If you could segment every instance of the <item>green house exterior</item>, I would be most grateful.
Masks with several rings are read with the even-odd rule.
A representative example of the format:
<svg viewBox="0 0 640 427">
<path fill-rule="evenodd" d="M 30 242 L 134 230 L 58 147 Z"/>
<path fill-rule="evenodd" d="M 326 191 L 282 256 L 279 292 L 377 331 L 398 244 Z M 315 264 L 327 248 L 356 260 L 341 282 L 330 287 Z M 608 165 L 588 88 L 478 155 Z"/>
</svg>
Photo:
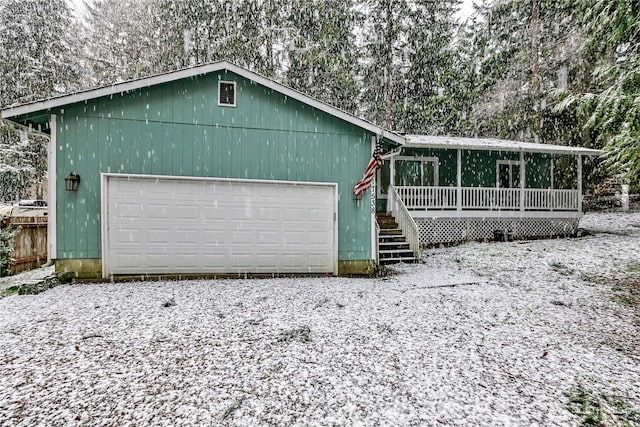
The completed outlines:
<svg viewBox="0 0 640 427">
<path fill-rule="evenodd" d="M 370 274 L 375 263 L 374 218 L 368 201 L 354 200 L 352 190 L 370 159 L 374 140 L 382 134 L 388 144 L 396 145 L 400 137 L 231 64 L 224 62 L 180 72 L 5 110 L 2 115 L 25 125 L 43 128 L 51 127 L 50 180 L 52 201 L 54 252 L 49 256 L 56 261 L 56 270 L 73 270 L 81 277 L 100 276 L 102 253 L 101 228 L 101 173 L 134 175 L 226 178 L 337 184 L 337 254 L 339 274 Z M 235 105 L 219 105 L 219 82 L 235 83 Z M 77 191 L 65 191 L 65 176 L 71 173 L 82 178 Z"/>
<path fill-rule="evenodd" d="M 49 255 L 59 271 L 71 271 L 84 278 L 119 275 L 288 273 L 371 274 L 377 263 L 418 259 L 420 247 L 467 240 L 486 240 L 497 234 L 525 238 L 575 234 L 582 211 L 582 156 L 600 155 L 599 150 L 483 138 L 438 137 L 423 135 L 398 135 L 232 64 L 221 62 L 2 110 L 1 117 L 35 129 L 42 129 L 50 135 L 49 160 Z M 378 141 L 385 149 L 372 187 L 362 198 L 354 197 L 353 186 L 361 179 Z M 556 162 L 576 165 L 570 179 L 556 179 Z M 66 190 L 67 178 L 81 177 L 76 191 Z M 377 224 L 375 211 L 393 216 Z M 381 229 L 397 222 L 400 230 Z"/>
</svg>

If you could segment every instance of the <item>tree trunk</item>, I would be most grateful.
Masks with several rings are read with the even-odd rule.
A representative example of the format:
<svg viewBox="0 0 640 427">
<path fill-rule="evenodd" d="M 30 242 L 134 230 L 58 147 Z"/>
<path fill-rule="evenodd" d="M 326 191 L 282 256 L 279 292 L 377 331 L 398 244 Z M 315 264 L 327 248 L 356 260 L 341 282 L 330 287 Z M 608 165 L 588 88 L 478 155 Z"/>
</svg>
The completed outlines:
<svg viewBox="0 0 640 427">
<path fill-rule="evenodd" d="M 386 33 L 385 38 L 386 60 L 385 68 L 386 72 L 386 111 L 385 128 L 392 130 L 393 124 L 393 38 L 393 24 L 392 1 L 387 1 L 385 7 L 386 5 Z"/>
<path fill-rule="evenodd" d="M 541 100 L 541 94 L 539 68 L 539 5 L 538 0 L 531 0 L 531 55 L 532 77 L 532 89 L 534 116 L 533 128 L 534 142 L 539 143 L 542 127 Z"/>
</svg>

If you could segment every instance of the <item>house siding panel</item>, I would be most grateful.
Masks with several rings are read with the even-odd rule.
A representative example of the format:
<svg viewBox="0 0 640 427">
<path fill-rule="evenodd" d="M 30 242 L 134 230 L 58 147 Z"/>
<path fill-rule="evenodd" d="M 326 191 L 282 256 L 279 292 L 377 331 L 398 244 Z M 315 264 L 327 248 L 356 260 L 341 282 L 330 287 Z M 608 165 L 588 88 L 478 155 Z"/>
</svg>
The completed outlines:
<svg viewBox="0 0 640 427">
<path fill-rule="evenodd" d="M 525 153 L 526 175 L 526 184 L 527 188 L 550 188 L 551 180 L 551 162 L 552 156 L 547 154 L 533 153 Z"/>
<path fill-rule="evenodd" d="M 77 258 L 101 258 L 99 173 L 104 172 L 305 181 L 337 182 L 339 194 L 339 260 L 371 260 L 369 203 L 361 202 L 359 207 L 352 201 L 351 188 L 359 178 L 370 157 L 372 134 L 358 127 L 230 73 L 221 72 L 89 101 L 55 111 L 59 116 L 57 133 L 58 149 L 57 164 L 60 175 L 73 171 L 81 175 L 81 184 L 77 193 L 64 192 L 64 180 L 58 179 L 58 259 Z M 221 107 L 217 105 L 217 79 L 237 81 L 237 107 Z"/>
</svg>

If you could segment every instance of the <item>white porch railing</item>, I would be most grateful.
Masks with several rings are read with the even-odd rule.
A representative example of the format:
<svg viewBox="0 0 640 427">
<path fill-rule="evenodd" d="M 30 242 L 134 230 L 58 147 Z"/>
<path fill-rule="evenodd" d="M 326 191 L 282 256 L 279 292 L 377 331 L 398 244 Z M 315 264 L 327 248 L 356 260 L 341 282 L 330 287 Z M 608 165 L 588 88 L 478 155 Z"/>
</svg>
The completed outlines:
<svg viewBox="0 0 640 427">
<path fill-rule="evenodd" d="M 527 189 L 525 192 L 525 210 L 554 210 L 579 211 L 579 194 L 577 190 L 561 190 L 539 189 Z"/>
<path fill-rule="evenodd" d="M 431 209 L 456 209 L 456 187 L 423 187 L 401 186 L 396 187 L 398 193 L 408 210 Z"/>
<path fill-rule="evenodd" d="M 509 209 L 514 210 L 520 207 L 520 189 L 497 188 L 467 187 L 469 188 L 462 188 L 462 209 L 475 209 L 479 210 L 490 209 Z"/>
<path fill-rule="evenodd" d="M 397 191 L 397 195 L 404 203 L 407 209 L 412 211 L 419 210 L 495 210 L 499 209 L 506 210 L 551 211 L 580 211 L 579 200 L 579 190 L 535 189 L 471 187 L 419 187 L 400 186 L 396 187 L 390 186 L 390 196 L 394 187 Z M 462 197 L 458 205 L 458 193 Z M 520 196 L 524 190 L 524 197 Z"/>
<path fill-rule="evenodd" d="M 398 194 L 394 186 L 390 185 L 389 188 L 387 210 L 392 213 L 400 228 L 405 235 L 410 248 L 413 253 L 415 258 L 419 259 L 420 237 L 420 232 L 418 227 L 402 199 Z"/>
</svg>

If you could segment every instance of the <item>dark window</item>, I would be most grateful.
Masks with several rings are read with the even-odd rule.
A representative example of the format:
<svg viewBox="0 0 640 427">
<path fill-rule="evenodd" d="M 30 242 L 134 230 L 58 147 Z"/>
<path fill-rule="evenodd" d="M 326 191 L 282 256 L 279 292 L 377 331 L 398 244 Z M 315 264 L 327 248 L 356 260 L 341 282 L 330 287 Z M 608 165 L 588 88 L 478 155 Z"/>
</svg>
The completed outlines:
<svg viewBox="0 0 640 427">
<path fill-rule="evenodd" d="M 235 106 L 236 103 L 235 98 L 235 82 L 219 82 L 219 105 L 226 105 Z"/>
</svg>

